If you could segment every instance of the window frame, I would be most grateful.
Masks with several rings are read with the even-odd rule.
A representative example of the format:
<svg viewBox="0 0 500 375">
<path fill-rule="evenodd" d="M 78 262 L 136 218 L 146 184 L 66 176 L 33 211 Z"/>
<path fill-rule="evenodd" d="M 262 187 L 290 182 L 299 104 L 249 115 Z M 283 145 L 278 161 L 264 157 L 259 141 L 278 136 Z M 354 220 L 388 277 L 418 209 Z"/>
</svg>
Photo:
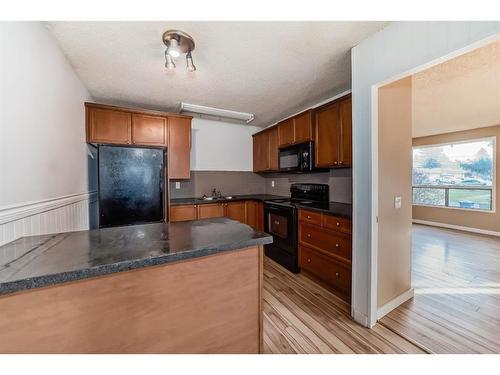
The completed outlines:
<svg viewBox="0 0 500 375">
<path fill-rule="evenodd" d="M 418 149 L 453 145 L 493 140 L 492 163 L 492 176 L 491 199 L 491 210 L 487 210 L 479 209 L 458 207 L 442 205 L 438 205 L 418 203 L 413 203 L 413 192 L 414 188 L 420 188 L 453 189 L 453 185 L 433 185 L 430 187 L 427 185 L 414 185 L 412 180 L 412 206 L 437 208 L 477 212 L 481 213 L 496 214 L 496 180 L 497 158 L 497 137 L 493 135 L 477 138 L 473 138 L 464 140 L 452 141 L 440 143 L 420 145 L 412 145 L 412 175 L 413 173 L 413 150 L 418 148 Z M 489 190 L 487 189 L 474 189 L 474 184 L 468 189 L 473 190 Z"/>
</svg>

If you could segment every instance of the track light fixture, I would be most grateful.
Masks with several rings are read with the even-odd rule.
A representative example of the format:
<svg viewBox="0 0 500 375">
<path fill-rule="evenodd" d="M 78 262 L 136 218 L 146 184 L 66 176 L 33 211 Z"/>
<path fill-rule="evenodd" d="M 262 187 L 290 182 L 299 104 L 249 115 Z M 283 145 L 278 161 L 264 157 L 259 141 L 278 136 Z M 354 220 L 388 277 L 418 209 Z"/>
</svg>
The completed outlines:
<svg viewBox="0 0 500 375">
<path fill-rule="evenodd" d="M 186 53 L 186 67 L 189 72 L 193 72 L 196 71 L 196 67 L 194 64 L 191 52 L 195 49 L 195 44 L 193 38 L 188 34 L 182 31 L 178 30 L 167 30 L 163 35 L 163 43 L 166 45 L 165 56 L 166 61 L 164 66 L 168 69 L 173 69 L 176 67 L 174 59 L 178 58 L 181 54 Z"/>
</svg>

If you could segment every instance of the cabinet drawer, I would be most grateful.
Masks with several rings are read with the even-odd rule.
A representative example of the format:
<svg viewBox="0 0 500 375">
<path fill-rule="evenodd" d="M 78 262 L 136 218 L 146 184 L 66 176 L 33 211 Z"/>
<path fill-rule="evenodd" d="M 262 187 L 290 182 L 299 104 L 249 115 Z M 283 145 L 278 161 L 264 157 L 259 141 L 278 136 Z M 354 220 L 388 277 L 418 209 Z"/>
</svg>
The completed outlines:
<svg viewBox="0 0 500 375">
<path fill-rule="evenodd" d="M 323 229 L 304 223 L 300 223 L 299 232 L 299 240 L 301 244 L 307 245 L 317 249 L 319 249 L 327 253 L 350 261 L 351 259 L 351 240 L 339 234 L 332 233 Z"/>
<path fill-rule="evenodd" d="M 314 276 L 323 281 L 333 288 L 345 296 L 350 296 L 351 292 L 351 270 L 342 264 L 319 253 L 312 249 L 301 245 L 299 248 L 300 256 L 300 267 Z"/>
<path fill-rule="evenodd" d="M 196 206 L 194 205 L 181 205 L 177 206 L 172 206 L 170 209 L 170 222 L 177 222 L 182 221 L 195 220 L 196 218 Z"/>
<path fill-rule="evenodd" d="M 301 210 L 303 209 L 299 210 L 299 220 L 304 222 L 321 226 L 321 213 L 303 210 Z"/>
<path fill-rule="evenodd" d="M 351 234 L 352 230 L 352 221 L 349 219 L 341 218 L 333 216 L 328 215 L 324 215 L 323 218 L 323 226 L 326 228 L 342 232 L 343 233 Z"/>
</svg>

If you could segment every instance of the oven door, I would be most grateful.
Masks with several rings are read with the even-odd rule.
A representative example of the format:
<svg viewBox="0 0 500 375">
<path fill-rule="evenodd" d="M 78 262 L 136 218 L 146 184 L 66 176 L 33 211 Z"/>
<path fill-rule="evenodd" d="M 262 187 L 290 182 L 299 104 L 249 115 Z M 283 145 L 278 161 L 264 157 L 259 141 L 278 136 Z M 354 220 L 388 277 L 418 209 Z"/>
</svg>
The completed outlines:
<svg viewBox="0 0 500 375">
<path fill-rule="evenodd" d="M 292 207 L 279 207 L 278 205 L 266 204 L 264 209 L 265 215 L 265 221 L 264 223 L 265 231 L 273 236 L 273 246 L 277 247 L 291 255 L 297 255 L 297 237 L 296 210 Z"/>
</svg>

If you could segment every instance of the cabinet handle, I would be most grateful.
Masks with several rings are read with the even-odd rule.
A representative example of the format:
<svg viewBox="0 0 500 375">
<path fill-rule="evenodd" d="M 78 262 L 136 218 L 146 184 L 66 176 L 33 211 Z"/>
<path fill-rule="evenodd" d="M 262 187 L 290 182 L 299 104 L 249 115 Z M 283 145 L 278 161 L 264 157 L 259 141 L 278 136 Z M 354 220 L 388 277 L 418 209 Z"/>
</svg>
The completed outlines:
<svg viewBox="0 0 500 375">
<path fill-rule="evenodd" d="M 340 225 L 340 223 L 338 222 L 336 222 L 336 226 L 339 227 Z"/>
<path fill-rule="evenodd" d="M 335 274 L 336 277 L 339 277 L 339 273 L 337 271 Z"/>
<path fill-rule="evenodd" d="M 309 215 L 307 215 L 307 219 L 311 219 L 311 216 Z"/>
<path fill-rule="evenodd" d="M 311 238 L 311 234 L 307 234 L 307 237 L 310 238 Z"/>
<path fill-rule="evenodd" d="M 339 248 L 340 246 L 337 242 L 335 245 L 336 248 Z"/>
<path fill-rule="evenodd" d="M 307 262 L 310 263 L 311 261 L 310 257 L 309 259 L 308 257 Z"/>
<path fill-rule="evenodd" d="M 339 164 L 340 165 L 344 162 L 340 161 Z"/>
<path fill-rule="evenodd" d="M 336 161 L 335 160 L 334 165 L 337 165 L 339 163 Z"/>
</svg>

